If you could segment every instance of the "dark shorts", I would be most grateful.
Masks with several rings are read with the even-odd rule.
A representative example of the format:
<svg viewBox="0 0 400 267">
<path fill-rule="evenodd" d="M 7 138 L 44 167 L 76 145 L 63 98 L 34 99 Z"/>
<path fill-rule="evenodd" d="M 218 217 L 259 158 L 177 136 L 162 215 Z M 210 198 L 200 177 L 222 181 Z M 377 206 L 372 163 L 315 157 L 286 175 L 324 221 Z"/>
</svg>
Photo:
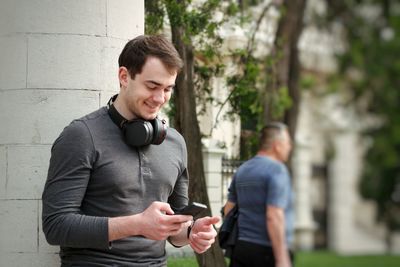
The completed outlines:
<svg viewBox="0 0 400 267">
<path fill-rule="evenodd" d="M 236 245 L 233 251 L 230 264 L 230 267 L 253 267 L 266 266 L 275 267 L 275 259 L 273 253 L 272 247 L 268 246 L 264 246 L 249 242 L 238 240 Z M 292 264 L 294 267 L 294 255 L 290 250 L 289 252 Z"/>
</svg>

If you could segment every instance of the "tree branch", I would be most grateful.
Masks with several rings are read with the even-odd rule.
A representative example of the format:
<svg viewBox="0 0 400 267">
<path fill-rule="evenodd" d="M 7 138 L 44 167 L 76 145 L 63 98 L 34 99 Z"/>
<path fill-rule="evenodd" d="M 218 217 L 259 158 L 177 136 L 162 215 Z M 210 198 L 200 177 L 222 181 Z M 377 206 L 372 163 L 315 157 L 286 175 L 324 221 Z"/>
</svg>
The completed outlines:
<svg viewBox="0 0 400 267">
<path fill-rule="evenodd" d="M 251 35 L 251 37 L 248 42 L 246 50 L 246 56 L 242 63 L 246 64 L 247 63 L 251 54 L 252 54 L 255 41 L 255 36 L 258 31 L 262 21 L 264 18 L 268 10 L 273 7 L 279 7 L 282 3 L 282 1 L 277 0 L 279 1 L 272 1 L 267 5 L 264 7 L 260 15 L 257 20 L 256 25 Z M 219 121 L 219 117 L 224 107 L 228 102 L 233 94 L 236 90 L 234 87 L 228 96 L 221 105 L 218 111 L 214 122 L 210 130 L 209 136 L 211 136 L 213 131 L 216 127 L 216 126 Z"/>
</svg>

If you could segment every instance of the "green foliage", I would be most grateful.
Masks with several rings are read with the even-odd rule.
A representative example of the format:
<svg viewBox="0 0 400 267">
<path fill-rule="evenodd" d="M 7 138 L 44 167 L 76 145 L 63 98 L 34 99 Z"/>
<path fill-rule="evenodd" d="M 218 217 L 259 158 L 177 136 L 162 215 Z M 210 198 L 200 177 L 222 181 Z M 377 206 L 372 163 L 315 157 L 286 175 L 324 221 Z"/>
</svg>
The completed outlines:
<svg viewBox="0 0 400 267">
<path fill-rule="evenodd" d="M 299 84 L 300 82 L 300 88 L 303 90 L 310 90 L 315 87 L 316 83 L 316 80 L 314 76 L 305 74 L 301 77 Z"/>
<path fill-rule="evenodd" d="M 162 1 L 145 1 L 145 33 L 148 34 L 156 34 L 162 32 L 162 31 L 164 24 L 164 19 L 165 13 L 164 8 L 161 2 Z"/>
<path fill-rule="evenodd" d="M 276 90 L 269 94 L 271 100 L 269 101 L 271 108 L 272 116 L 270 117 L 274 118 L 278 118 L 282 116 L 285 110 L 291 107 L 292 103 L 292 101 L 289 95 L 287 87 L 282 87 L 277 90 Z"/>
<path fill-rule="evenodd" d="M 237 57 L 239 58 L 243 65 L 243 71 L 227 77 L 227 86 L 231 89 L 230 99 L 231 109 L 230 114 L 239 114 L 242 123 L 246 130 L 246 125 L 253 125 L 250 129 L 255 129 L 259 115 L 262 111 L 262 104 L 259 90 L 256 86 L 260 76 L 260 68 L 258 60 L 250 55 L 247 55 L 245 50 L 237 50 L 232 54 L 232 58 Z"/>
<path fill-rule="evenodd" d="M 363 111 L 375 114 L 381 120 L 381 124 L 369 130 L 365 133 L 373 142 L 366 154 L 364 174 L 360 186 L 362 195 L 377 202 L 379 209 L 378 217 L 386 222 L 391 229 L 400 229 L 400 217 L 399 213 L 400 205 L 400 92 L 400 19 L 399 4 L 392 1 L 370 1 L 364 2 L 355 1 L 335 1 L 335 8 L 341 12 L 343 22 L 347 30 L 348 51 L 340 57 L 340 66 L 341 72 L 354 91 L 355 101 L 368 99 L 368 105 Z M 366 2 L 371 9 L 377 11 L 377 17 L 372 18 L 364 13 Z"/>
<path fill-rule="evenodd" d="M 146 5 L 146 32 L 151 33 L 158 33 L 163 31 L 164 24 L 162 22 L 167 15 L 169 24 L 183 29 L 181 38 L 187 44 L 192 47 L 195 54 L 194 71 L 194 81 L 196 96 L 196 103 L 200 114 L 205 112 L 207 104 L 216 100 L 212 96 L 212 79 L 223 74 L 225 66 L 221 62 L 222 53 L 220 49 L 223 41 L 218 32 L 223 24 L 234 17 L 238 13 L 239 9 L 235 1 L 229 1 L 209 0 L 198 3 L 194 1 L 182 1 L 160 0 L 158 1 L 145 1 Z M 169 115 L 174 115 L 174 108 L 172 104 L 169 110 Z M 221 17 L 217 20 L 214 18 Z"/>
<path fill-rule="evenodd" d="M 146 33 L 158 33 L 163 31 L 163 27 L 169 24 L 182 29 L 181 39 L 192 48 L 195 56 L 194 69 L 194 81 L 198 116 L 206 112 L 206 107 L 211 104 L 220 108 L 215 123 L 218 123 L 220 111 L 229 103 L 230 108 L 224 119 L 240 117 L 242 128 L 256 131 L 260 129 L 264 122 L 265 107 L 269 107 L 271 116 L 280 117 L 292 103 L 286 87 L 276 88 L 275 74 L 274 69 L 279 57 L 279 53 L 273 56 L 262 55 L 255 57 L 253 49 L 256 45 L 254 37 L 261 20 L 268 10 L 265 8 L 257 21 L 257 25 L 254 28 L 254 20 L 247 8 L 258 4 L 262 1 L 239 1 L 231 0 L 227 1 L 211 0 L 198 2 L 194 1 L 182 1 L 160 0 L 158 1 L 146 1 Z M 236 26 L 245 27 L 249 33 L 247 46 L 233 51 L 221 51 L 223 39 L 220 35 L 220 29 L 229 23 L 230 27 Z M 226 86 L 229 92 L 227 99 L 214 99 L 212 95 L 212 80 L 217 77 L 224 77 Z M 257 138 L 250 137 L 245 142 L 244 153 L 253 154 L 257 147 Z M 233 71 L 226 72 L 226 58 L 230 59 L 230 67 Z M 175 111 L 172 103 L 167 113 L 173 116 Z"/>
</svg>

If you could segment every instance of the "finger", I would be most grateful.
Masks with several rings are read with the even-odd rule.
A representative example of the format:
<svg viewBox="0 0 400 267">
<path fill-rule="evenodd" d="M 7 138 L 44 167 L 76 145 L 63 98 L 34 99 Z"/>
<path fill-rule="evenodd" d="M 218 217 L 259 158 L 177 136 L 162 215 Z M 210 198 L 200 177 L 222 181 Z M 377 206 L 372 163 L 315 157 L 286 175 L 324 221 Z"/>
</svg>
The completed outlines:
<svg viewBox="0 0 400 267">
<path fill-rule="evenodd" d="M 191 242 L 190 245 L 192 248 L 193 249 L 198 253 L 199 253 L 199 254 L 204 252 L 212 246 L 210 245 L 202 245 L 201 243 L 195 242 Z"/>
<path fill-rule="evenodd" d="M 161 212 L 166 214 L 170 215 L 174 214 L 174 212 L 168 203 L 160 202 L 158 202 L 158 207 Z"/>
<path fill-rule="evenodd" d="M 209 219 L 209 224 L 216 224 L 220 222 L 220 217 L 216 216 L 214 216 Z"/>
<path fill-rule="evenodd" d="M 163 228 L 160 233 L 165 237 L 172 236 L 176 235 L 182 232 L 184 228 L 183 224 L 172 224 L 168 225 L 164 225 Z"/>
<path fill-rule="evenodd" d="M 167 225 L 166 226 L 167 231 L 179 231 L 183 230 L 183 229 L 185 225 L 186 224 L 180 223 L 171 223 Z"/>
<path fill-rule="evenodd" d="M 190 215 L 168 215 L 168 222 L 178 224 L 185 223 L 193 220 L 193 217 Z"/>
<path fill-rule="evenodd" d="M 175 230 L 171 230 L 168 234 L 168 236 L 174 236 L 179 234 L 182 230 L 183 229 L 179 229 Z"/>
<path fill-rule="evenodd" d="M 198 253 L 203 253 L 206 249 L 207 248 L 200 245 L 195 242 L 191 242 L 190 245 L 194 251 L 195 250 Z"/>
<path fill-rule="evenodd" d="M 213 224 L 218 222 L 220 218 L 216 217 L 205 217 L 197 220 L 196 221 L 194 225 L 195 232 L 206 232 L 213 231 L 214 227 L 213 228 Z"/>
<path fill-rule="evenodd" d="M 198 239 L 208 240 L 212 240 L 216 237 L 216 233 L 210 232 L 199 232 L 194 235 L 196 235 Z"/>
<path fill-rule="evenodd" d="M 211 246 L 212 243 L 209 242 L 204 240 L 196 240 L 196 242 L 192 242 L 198 246 L 200 248 L 205 248 L 209 246 Z"/>
<path fill-rule="evenodd" d="M 220 220 L 220 218 L 216 216 L 212 217 L 207 217 L 209 216 L 198 219 L 199 223 L 200 221 L 203 226 L 209 226 L 215 224 L 217 224 Z"/>
<path fill-rule="evenodd" d="M 213 236 L 209 236 L 203 237 L 203 236 L 199 234 L 195 234 L 194 238 L 192 239 L 195 241 L 199 244 L 204 245 L 202 246 L 206 246 L 210 245 L 215 242 L 215 238 Z"/>
</svg>

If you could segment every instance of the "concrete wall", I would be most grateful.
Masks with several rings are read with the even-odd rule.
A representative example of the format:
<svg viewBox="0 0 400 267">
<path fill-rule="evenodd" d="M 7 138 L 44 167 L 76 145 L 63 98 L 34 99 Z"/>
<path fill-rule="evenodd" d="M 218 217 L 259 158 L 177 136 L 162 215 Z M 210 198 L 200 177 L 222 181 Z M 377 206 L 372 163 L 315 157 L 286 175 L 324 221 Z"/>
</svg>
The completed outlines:
<svg viewBox="0 0 400 267">
<path fill-rule="evenodd" d="M 144 32 L 144 1 L 140 0 L 131 1 L 125 0 L 114 1 L 108 0 L 77 0 L 73 1 L 55 0 L 21 0 L 17 1 L 1 1 L 0 6 L 1 13 L 0 42 L 0 217 L 0 266 L 59 266 L 57 247 L 48 246 L 41 230 L 41 195 L 46 177 L 51 145 L 63 128 L 73 120 L 104 105 L 110 96 L 119 90 L 117 76 L 117 58 L 126 41 Z"/>
</svg>

